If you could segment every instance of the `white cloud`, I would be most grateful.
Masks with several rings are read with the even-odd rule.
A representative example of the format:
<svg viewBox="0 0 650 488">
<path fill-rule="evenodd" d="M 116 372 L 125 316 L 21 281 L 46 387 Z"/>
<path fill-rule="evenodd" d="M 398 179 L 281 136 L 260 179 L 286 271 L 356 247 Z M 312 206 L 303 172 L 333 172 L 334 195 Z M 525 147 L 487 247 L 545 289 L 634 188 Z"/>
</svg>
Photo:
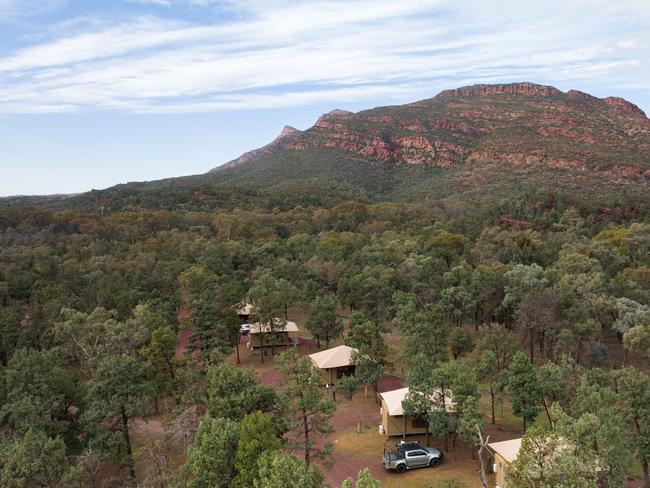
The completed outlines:
<svg viewBox="0 0 650 488">
<path fill-rule="evenodd" d="M 126 0 L 130 3 L 134 3 L 146 5 L 153 5 L 166 7 L 170 7 L 172 4 L 171 0 Z"/>
<path fill-rule="evenodd" d="M 213 3 L 223 9 L 238 9 L 240 16 L 218 23 L 191 23 L 144 16 L 120 23 L 81 23 L 78 33 L 56 36 L 0 57 L 0 112 L 31 112 L 100 109 L 140 112 L 190 112 L 287 106 L 381 98 L 401 101 L 434 94 L 437 90 L 462 83 L 525 80 L 559 83 L 609 84 L 612 89 L 645 80 L 649 73 L 650 44 L 645 3 L 626 0 L 627 10 L 622 10 L 617 3 L 600 0 L 599 9 L 585 16 L 585 9 L 594 2 L 575 0 L 569 7 L 555 0 L 531 3 L 530 10 L 511 0 L 487 7 L 483 2 L 454 2 L 447 0 L 392 1 L 384 0 L 350 2 L 321 0 L 308 2 L 179 0 L 186 4 Z M 150 3 L 169 4 L 175 0 L 141 0 Z"/>
<path fill-rule="evenodd" d="M 0 0 L 0 21 L 18 17 L 26 17 L 39 14 L 59 8 L 66 3 L 65 0 Z"/>
<path fill-rule="evenodd" d="M 166 7 L 171 7 L 172 5 L 176 5 L 194 7 L 205 7 L 215 5 L 231 7 L 234 7 L 233 3 L 229 0 L 123 0 L 129 3 Z M 241 8 L 241 5 L 237 7 Z"/>
</svg>

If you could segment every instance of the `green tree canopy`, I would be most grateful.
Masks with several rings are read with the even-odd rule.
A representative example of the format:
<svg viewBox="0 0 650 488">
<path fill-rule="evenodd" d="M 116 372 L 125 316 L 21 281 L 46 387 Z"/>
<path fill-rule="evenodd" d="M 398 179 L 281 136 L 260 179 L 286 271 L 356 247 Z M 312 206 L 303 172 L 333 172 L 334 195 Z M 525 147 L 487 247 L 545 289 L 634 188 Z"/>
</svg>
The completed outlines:
<svg viewBox="0 0 650 488">
<path fill-rule="evenodd" d="M 153 385 L 150 379 L 150 372 L 147 364 L 137 357 L 129 355 L 118 355 L 107 357 L 100 362 L 89 385 L 86 399 L 87 409 L 84 415 L 85 421 L 95 426 L 104 425 L 110 430 L 121 434 L 125 458 L 132 484 L 136 485 L 135 461 L 133 455 L 130 427 L 132 420 L 137 417 L 145 417 L 150 414 L 154 393 Z"/>
<path fill-rule="evenodd" d="M 284 328 L 285 321 L 286 303 L 289 298 L 287 294 L 288 288 L 280 280 L 276 279 L 270 271 L 266 271 L 256 280 L 249 292 L 254 305 L 254 315 L 261 324 L 266 324 L 269 334 L 273 334 L 276 330 Z M 264 362 L 264 351 L 263 347 L 260 356 L 261 361 Z M 275 348 L 272 344 L 272 354 L 275 355 Z M 260 335 L 262 342 L 264 339 L 264 332 Z"/>
<path fill-rule="evenodd" d="M 295 350 L 291 349 L 278 356 L 276 362 L 282 374 L 280 385 L 281 394 L 287 405 L 286 413 L 289 429 L 287 440 L 290 448 L 303 452 L 305 465 L 309 466 L 314 456 L 328 463 L 333 445 L 326 438 L 333 430 L 330 421 L 336 407 L 334 403 L 325 397 L 324 392 L 320 387 L 321 372 L 315 368 L 307 357 L 299 357 Z M 324 445 L 320 442 L 325 440 Z"/>
<path fill-rule="evenodd" d="M 257 411 L 268 411 L 274 408 L 276 401 L 276 396 L 273 389 L 259 385 L 254 373 L 250 370 L 237 368 L 225 361 L 208 366 L 207 371 L 208 383 L 206 407 L 211 416 L 215 418 L 227 418 L 238 422 L 247 415 Z"/>
<path fill-rule="evenodd" d="M 493 351 L 485 350 L 480 357 L 476 372 L 479 380 L 487 382 L 488 386 L 488 391 L 490 395 L 491 415 L 491 424 L 495 425 L 496 421 L 495 410 L 495 405 L 500 393 L 505 386 L 505 376 L 502 371 L 499 371 L 497 358 Z"/>
<path fill-rule="evenodd" d="M 557 434 L 533 427 L 524 435 L 518 457 L 509 465 L 508 476 L 516 488 L 586 488 L 596 486 L 596 471 L 597 463 L 565 440 L 561 439 Z"/>
<path fill-rule="evenodd" d="M 259 461 L 259 473 L 258 477 L 254 482 L 253 488 L 286 488 L 290 487 L 313 488 L 321 488 L 325 487 L 323 474 L 307 466 L 295 456 L 283 453 L 279 451 L 270 451 L 263 454 Z"/>
<path fill-rule="evenodd" d="M 5 450 L 0 450 L 0 486 L 7 488 L 65 488 L 73 482 L 74 471 L 72 473 L 66 454 L 65 444 L 59 437 L 52 439 L 43 434 L 28 430 L 25 434 L 14 439 Z"/>
<path fill-rule="evenodd" d="M 21 433 L 31 429 L 37 432 L 43 432 L 51 437 L 60 436 L 71 447 L 78 446 L 79 414 L 83 406 L 83 393 L 78 376 L 68 371 L 59 355 L 52 351 L 40 351 L 28 349 L 19 349 L 13 356 L 4 372 L 4 397 L 0 409 L 0 421 Z"/>
<path fill-rule="evenodd" d="M 650 486 L 650 378 L 644 373 L 634 368 L 626 368 L 613 373 L 623 406 L 620 411 L 626 421 L 628 428 L 632 433 L 632 445 L 639 464 L 641 465 L 646 486 Z"/>
<path fill-rule="evenodd" d="M 381 482 L 373 478 L 372 474 L 368 468 L 364 468 L 363 470 L 359 471 L 356 481 L 354 481 L 354 488 L 381 488 Z M 353 488 L 353 482 L 352 478 L 347 478 L 343 483 L 341 488 Z"/>
<path fill-rule="evenodd" d="M 523 429 L 526 433 L 527 426 L 534 421 L 540 411 L 541 391 L 539 383 L 533 366 L 523 353 L 517 352 L 508 367 L 508 378 L 507 389 L 511 399 L 513 414 L 523 419 Z"/>
<path fill-rule="evenodd" d="M 200 424 L 194 443 L 187 449 L 187 458 L 184 468 L 189 475 L 189 479 L 186 486 L 190 488 L 229 488 L 236 474 L 235 461 L 239 436 L 239 424 L 232 420 L 221 418 L 214 419 L 207 416 Z"/>
<path fill-rule="evenodd" d="M 459 357 L 469 353 L 475 348 L 475 340 L 471 333 L 463 327 L 455 327 L 450 334 L 450 345 L 454 359 L 458 359 Z"/>
<path fill-rule="evenodd" d="M 248 488 L 254 485 L 254 480 L 258 478 L 259 472 L 258 459 L 266 452 L 279 450 L 282 444 L 272 417 L 268 414 L 260 412 L 255 412 L 244 417 L 240 425 L 240 431 L 235 458 L 235 467 L 238 473 L 233 482 L 232 486 L 236 488 Z"/>
<path fill-rule="evenodd" d="M 331 340 L 339 336 L 343 330 L 343 322 L 338 318 L 336 310 L 337 304 L 336 296 L 331 295 L 317 297 L 309 306 L 308 317 L 305 326 L 317 340 L 319 349 L 321 340 L 325 340 L 325 347 L 328 348 Z"/>
</svg>

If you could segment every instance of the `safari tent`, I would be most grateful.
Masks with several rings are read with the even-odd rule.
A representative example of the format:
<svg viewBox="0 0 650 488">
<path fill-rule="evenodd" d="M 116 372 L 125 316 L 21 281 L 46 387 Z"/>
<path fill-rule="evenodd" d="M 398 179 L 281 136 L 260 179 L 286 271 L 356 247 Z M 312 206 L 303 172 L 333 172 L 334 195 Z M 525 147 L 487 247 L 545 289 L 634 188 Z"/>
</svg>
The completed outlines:
<svg viewBox="0 0 650 488">
<path fill-rule="evenodd" d="M 509 485 L 507 477 L 507 471 L 509 466 L 517 457 L 521 444 L 522 439 L 520 438 L 513 439 L 499 442 L 488 443 L 487 446 L 492 456 L 492 469 L 495 474 L 495 487 L 502 488 L 507 488 Z"/>
<path fill-rule="evenodd" d="M 256 351 L 265 348 L 297 345 L 299 342 L 299 330 L 295 322 L 290 321 L 286 321 L 276 318 L 272 332 L 268 323 L 263 324 L 257 323 L 250 324 L 248 347 L 253 351 Z"/>
<path fill-rule="evenodd" d="M 381 415 L 383 431 L 387 436 L 395 436 L 399 435 L 403 436 L 415 434 L 425 434 L 427 430 L 427 425 L 425 420 L 418 419 L 404 414 L 402 403 L 408 394 L 409 388 L 402 388 L 395 390 L 379 393 L 381 400 L 381 407 L 380 411 Z M 453 400 L 450 393 L 445 396 L 448 413 L 453 413 Z"/>
<path fill-rule="evenodd" d="M 315 367 L 322 371 L 322 381 L 324 385 L 331 386 L 337 383 L 344 376 L 354 376 L 355 372 L 355 366 L 353 362 L 353 355 L 357 350 L 344 344 L 336 347 L 315 353 L 308 356 L 313 363 Z"/>
<path fill-rule="evenodd" d="M 512 485 L 509 479 L 508 471 L 512 463 L 517 459 L 522 443 L 522 437 L 498 442 L 487 443 L 487 447 L 491 458 L 491 467 L 495 477 L 495 488 L 510 488 Z M 564 450 L 576 448 L 564 439 L 554 439 L 554 446 L 552 451 L 555 455 Z M 597 478 L 601 478 L 605 473 L 599 462 L 595 465 L 595 474 Z M 597 486 L 601 486 L 601 482 L 597 481 Z"/>
<path fill-rule="evenodd" d="M 252 304 L 248 303 L 245 303 L 237 312 L 238 315 L 245 323 L 249 321 L 253 315 L 253 312 L 254 308 Z"/>
</svg>

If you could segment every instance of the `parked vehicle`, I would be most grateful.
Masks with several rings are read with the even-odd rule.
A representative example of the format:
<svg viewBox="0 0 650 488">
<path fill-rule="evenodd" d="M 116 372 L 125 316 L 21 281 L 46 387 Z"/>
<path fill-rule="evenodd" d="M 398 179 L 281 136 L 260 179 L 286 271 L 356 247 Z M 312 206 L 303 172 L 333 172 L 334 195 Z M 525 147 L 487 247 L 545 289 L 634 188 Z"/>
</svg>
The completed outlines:
<svg viewBox="0 0 650 488">
<path fill-rule="evenodd" d="M 240 334 L 244 336 L 248 335 L 250 331 L 250 324 L 242 324 L 240 328 Z"/>
<path fill-rule="evenodd" d="M 438 466 L 444 457 L 443 452 L 435 448 L 421 447 L 418 442 L 402 442 L 397 444 L 395 449 L 391 450 L 384 449 L 383 464 L 384 468 L 388 470 L 393 470 L 399 473 L 403 473 L 408 469 L 413 469 L 427 466 L 432 467 Z"/>
</svg>

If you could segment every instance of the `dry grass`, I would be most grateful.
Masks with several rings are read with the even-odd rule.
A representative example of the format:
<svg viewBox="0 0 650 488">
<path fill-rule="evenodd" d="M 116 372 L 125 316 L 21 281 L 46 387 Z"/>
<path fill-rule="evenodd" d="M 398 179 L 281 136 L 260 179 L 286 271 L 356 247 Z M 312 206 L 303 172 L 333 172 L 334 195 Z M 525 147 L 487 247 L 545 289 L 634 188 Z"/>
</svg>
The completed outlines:
<svg viewBox="0 0 650 488">
<path fill-rule="evenodd" d="M 352 476 L 365 467 L 369 467 L 375 478 L 381 480 L 383 488 L 425 488 L 443 486 L 446 481 L 458 481 L 470 488 L 477 488 L 481 486 L 477 471 L 478 465 L 477 461 L 472 459 L 471 449 L 458 445 L 456 452 L 456 460 L 453 452 L 445 452 L 446 457 L 442 464 L 435 469 L 425 468 L 413 470 L 401 475 L 384 470 L 381 463 L 384 446 L 398 442 L 399 438 L 387 438 L 377 432 L 376 428 L 364 429 L 359 433 L 354 427 L 336 433 L 334 437 L 334 456 L 337 462 L 334 468 L 326 474 L 329 482 L 334 486 L 339 486 L 343 479 Z M 431 444 L 438 447 L 443 447 L 445 442 L 435 439 Z M 411 436 L 410 439 L 414 439 L 418 436 Z"/>
</svg>

